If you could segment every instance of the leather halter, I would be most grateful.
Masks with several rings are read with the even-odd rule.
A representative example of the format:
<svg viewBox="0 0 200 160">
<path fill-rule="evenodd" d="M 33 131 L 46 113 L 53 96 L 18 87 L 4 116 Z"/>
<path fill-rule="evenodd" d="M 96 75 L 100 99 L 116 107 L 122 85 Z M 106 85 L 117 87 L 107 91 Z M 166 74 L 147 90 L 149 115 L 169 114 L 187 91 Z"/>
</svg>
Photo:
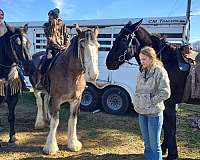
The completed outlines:
<svg viewBox="0 0 200 160">
<path fill-rule="evenodd" d="M 130 40 L 129 40 L 127 49 L 125 50 L 123 54 L 119 56 L 118 60 L 119 62 L 123 62 L 127 63 L 131 65 L 132 65 L 134 64 L 125 59 L 128 52 L 128 50 L 131 46 L 132 42 L 135 37 L 134 31 L 133 34 L 130 30 L 126 29 L 125 30 L 129 32 L 130 32 L 129 37 Z"/>
<path fill-rule="evenodd" d="M 80 59 L 82 68 L 85 74 L 86 70 L 84 59 L 84 54 L 83 56 L 84 52 L 83 50 L 84 48 L 85 47 L 81 46 L 81 42 L 85 40 L 87 38 L 80 38 L 82 39 L 78 39 L 78 58 Z"/>
</svg>

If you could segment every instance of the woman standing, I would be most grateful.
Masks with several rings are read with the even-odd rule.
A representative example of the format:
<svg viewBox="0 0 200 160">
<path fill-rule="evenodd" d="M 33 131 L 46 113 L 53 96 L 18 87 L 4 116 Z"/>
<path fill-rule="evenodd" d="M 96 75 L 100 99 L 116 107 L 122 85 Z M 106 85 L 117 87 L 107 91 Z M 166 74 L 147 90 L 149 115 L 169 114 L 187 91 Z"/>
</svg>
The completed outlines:
<svg viewBox="0 0 200 160">
<path fill-rule="evenodd" d="M 144 148 L 145 146 L 144 155 L 144 160 L 162 160 L 162 152 L 160 142 L 160 138 L 163 121 L 163 111 L 165 108 L 164 104 L 164 100 L 168 99 L 170 96 L 170 84 L 167 72 L 164 68 L 162 62 L 158 60 L 154 49 L 150 47 L 144 47 L 140 52 L 139 56 L 142 67 L 142 71 L 138 77 L 137 82 L 136 89 L 134 97 L 134 107 L 136 112 L 139 113 L 139 124 L 142 135 L 144 142 Z"/>
</svg>

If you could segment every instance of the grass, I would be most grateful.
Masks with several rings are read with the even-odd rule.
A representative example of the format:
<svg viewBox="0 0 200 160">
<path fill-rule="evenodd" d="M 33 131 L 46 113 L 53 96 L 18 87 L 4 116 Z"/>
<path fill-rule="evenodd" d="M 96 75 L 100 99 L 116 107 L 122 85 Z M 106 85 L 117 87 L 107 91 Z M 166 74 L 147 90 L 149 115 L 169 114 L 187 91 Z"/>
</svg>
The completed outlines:
<svg viewBox="0 0 200 160">
<path fill-rule="evenodd" d="M 3 146 L 0 150 L 0 159 L 34 159 L 38 160 L 47 159 L 59 159 L 82 160 L 120 160 L 139 159 L 143 159 L 143 144 L 138 124 L 137 116 L 133 113 L 127 113 L 126 115 L 120 116 L 112 115 L 101 112 L 95 114 L 88 112 L 81 112 L 78 119 L 77 130 L 79 139 L 83 144 L 82 150 L 78 152 L 70 152 L 67 148 L 67 123 L 69 108 L 67 104 L 63 105 L 60 111 L 60 122 L 57 134 L 57 139 L 60 150 L 55 156 L 46 156 L 42 154 L 42 148 L 45 143 L 48 131 L 48 129 L 38 130 L 33 130 L 36 112 L 34 97 L 32 93 L 28 93 L 23 95 L 20 97 L 16 113 L 16 123 L 17 137 L 20 143 L 18 147 L 14 148 L 7 147 L 6 142 L 8 138 L 8 123 L 4 122 L 5 131 L 0 133 L 0 137 L 3 141 Z M 191 128 L 189 126 L 189 120 L 194 114 L 200 116 L 200 105 L 191 105 L 183 104 L 177 113 L 178 117 L 177 124 L 177 137 L 180 159 L 200 159 L 200 130 Z M 7 113 L 5 112 L 6 108 L 0 107 L 1 116 L 6 117 Z"/>
</svg>

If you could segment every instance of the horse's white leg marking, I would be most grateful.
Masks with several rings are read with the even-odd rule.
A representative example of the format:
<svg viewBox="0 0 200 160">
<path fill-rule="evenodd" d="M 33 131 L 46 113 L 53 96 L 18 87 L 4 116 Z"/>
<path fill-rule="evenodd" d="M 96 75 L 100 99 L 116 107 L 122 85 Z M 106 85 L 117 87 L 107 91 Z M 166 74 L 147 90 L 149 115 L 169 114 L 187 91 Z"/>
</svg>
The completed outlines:
<svg viewBox="0 0 200 160">
<path fill-rule="evenodd" d="M 44 128 L 46 124 L 44 119 L 43 106 L 43 100 L 41 96 L 41 91 L 35 90 L 34 89 L 34 93 L 36 100 L 37 109 L 37 113 L 35 125 L 35 129 L 39 129 Z"/>
<path fill-rule="evenodd" d="M 82 145 L 80 141 L 78 140 L 77 135 L 76 127 L 77 123 L 77 117 L 78 107 L 77 105 L 79 105 L 79 103 L 77 104 L 77 101 L 76 103 L 72 102 L 70 104 L 70 114 L 68 122 L 68 148 L 73 151 L 79 151 L 82 147 Z"/>
<path fill-rule="evenodd" d="M 50 125 L 50 130 L 47 138 L 46 143 L 43 149 L 43 152 L 46 154 L 52 155 L 56 153 L 59 149 L 57 143 L 56 137 L 56 133 L 59 122 L 59 112 L 55 113 L 57 114 L 51 116 Z"/>
<path fill-rule="evenodd" d="M 49 106 L 50 96 L 46 93 L 45 92 L 44 99 L 44 114 L 45 118 L 44 116 L 46 122 L 49 122 L 51 117 L 49 110 Z"/>
</svg>

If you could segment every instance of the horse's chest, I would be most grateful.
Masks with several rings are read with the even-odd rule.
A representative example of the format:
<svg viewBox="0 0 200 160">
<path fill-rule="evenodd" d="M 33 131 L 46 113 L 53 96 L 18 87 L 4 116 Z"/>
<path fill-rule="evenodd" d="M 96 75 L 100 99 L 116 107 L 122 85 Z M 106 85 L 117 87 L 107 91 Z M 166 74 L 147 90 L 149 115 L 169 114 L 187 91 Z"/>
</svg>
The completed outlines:
<svg viewBox="0 0 200 160">
<path fill-rule="evenodd" d="M 51 83 L 51 94 L 57 97 L 62 97 L 62 99 L 69 100 L 79 98 L 84 90 L 86 85 L 86 83 L 84 79 L 83 75 L 81 75 L 76 78 L 67 78 L 63 81 L 60 81 L 58 84 L 58 81 L 55 81 L 55 83 Z"/>
</svg>

